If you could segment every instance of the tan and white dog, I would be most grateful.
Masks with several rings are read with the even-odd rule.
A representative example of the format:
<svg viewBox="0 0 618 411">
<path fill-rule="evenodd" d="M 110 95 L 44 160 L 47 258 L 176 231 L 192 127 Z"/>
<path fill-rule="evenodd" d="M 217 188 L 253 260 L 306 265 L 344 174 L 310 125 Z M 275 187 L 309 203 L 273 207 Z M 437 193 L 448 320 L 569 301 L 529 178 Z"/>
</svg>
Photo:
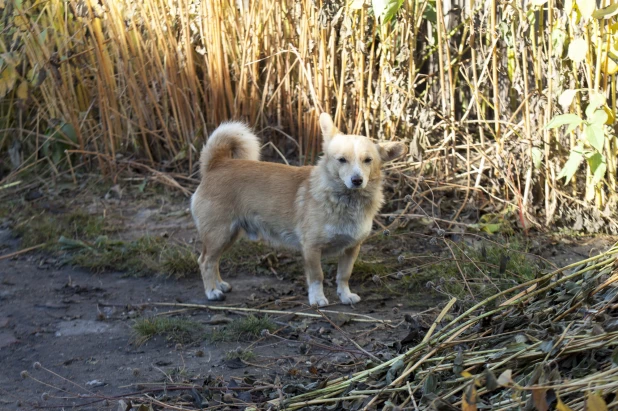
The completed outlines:
<svg viewBox="0 0 618 411">
<path fill-rule="evenodd" d="M 328 114 L 322 113 L 319 120 L 323 136 L 323 155 L 315 166 L 296 167 L 260 161 L 260 144 L 256 135 L 244 124 L 237 122 L 222 123 L 212 134 L 202 150 L 200 160 L 201 182 L 191 200 L 191 210 L 204 248 L 198 260 L 207 298 L 211 300 L 223 300 L 232 287 L 222 279 L 219 270 L 219 258 L 243 233 L 253 240 L 264 239 L 273 245 L 300 250 L 304 260 L 310 305 L 323 306 L 329 304 L 323 292 L 323 273 L 320 259 L 324 255 L 338 255 L 337 292 L 343 304 L 353 304 L 360 301 L 360 297 L 350 291 L 348 282 L 362 242 L 370 233 L 373 219 L 383 202 L 381 164 L 404 155 L 406 148 L 402 143 L 374 144 L 367 137 L 341 134 Z"/>
</svg>

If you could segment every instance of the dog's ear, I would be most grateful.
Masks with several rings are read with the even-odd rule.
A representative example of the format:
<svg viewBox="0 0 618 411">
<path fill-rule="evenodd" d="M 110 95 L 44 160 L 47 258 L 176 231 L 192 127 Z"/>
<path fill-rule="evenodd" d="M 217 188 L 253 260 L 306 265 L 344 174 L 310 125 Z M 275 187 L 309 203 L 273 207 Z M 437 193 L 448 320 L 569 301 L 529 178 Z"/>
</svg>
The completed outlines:
<svg viewBox="0 0 618 411">
<path fill-rule="evenodd" d="M 319 121 L 323 136 L 324 143 L 326 143 L 332 139 L 339 131 L 335 126 L 332 119 L 330 115 L 326 113 L 322 113 L 319 118 Z"/>
<path fill-rule="evenodd" d="M 377 144 L 379 153 L 382 161 L 386 162 L 394 160 L 402 156 L 407 153 L 407 148 L 405 144 L 398 142 L 389 142 L 385 143 Z"/>
</svg>

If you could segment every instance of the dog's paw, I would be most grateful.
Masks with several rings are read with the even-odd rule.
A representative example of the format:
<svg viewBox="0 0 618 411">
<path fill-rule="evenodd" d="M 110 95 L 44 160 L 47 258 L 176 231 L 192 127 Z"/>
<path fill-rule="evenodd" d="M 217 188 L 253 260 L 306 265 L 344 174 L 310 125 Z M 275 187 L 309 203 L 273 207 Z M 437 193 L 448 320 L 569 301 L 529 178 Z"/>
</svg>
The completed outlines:
<svg viewBox="0 0 618 411">
<path fill-rule="evenodd" d="M 226 297 L 222 291 L 218 289 L 214 289 L 206 292 L 206 296 L 208 300 L 213 301 L 221 301 L 225 300 Z"/>
<path fill-rule="evenodd" d="M 217 283 L 217 288 L 223 292 L 226 293 L 231 291 L 232 290 L 232 286 L 228 283 L 224 281 L 222 281 Z"/>
<path fill-rule="evenodd" d="M 311 306 L 316 306 L 320 307 L 327 306 L 329 303 L 326 297 L 322 296 L 321 297 L 311 298 L 309 300 Z"/>
<path fill-rule="evenodd" d="M 339 293 L 339 296 L 342 303 L 345 304 L 349 305 L 358 303 L 361 299 L 359 295 L 349 292 L 345 294 L 343 293 Z"/>
</svg>

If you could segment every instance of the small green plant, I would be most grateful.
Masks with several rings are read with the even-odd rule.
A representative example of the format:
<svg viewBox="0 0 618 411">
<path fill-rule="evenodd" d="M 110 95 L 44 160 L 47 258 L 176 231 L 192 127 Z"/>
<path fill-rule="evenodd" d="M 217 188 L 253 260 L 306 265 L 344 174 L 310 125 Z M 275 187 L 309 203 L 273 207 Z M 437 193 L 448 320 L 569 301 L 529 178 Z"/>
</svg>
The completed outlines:
<svg viewBox="0 0 618 411">
<path fill-rule="evenodd" d="M 250 361 L 256 358 L 255 354 L 252 350 L 248 349 L 244 349 L 240 347 L 236 348 L 238 349 L 228 351 L 226 354 L 226 359 L 231 360 L 238 359 L 244 361 Z"/>
<path fill-rule="evenodd" d="M 582 136 L 575 146 L 571 150 L 570 155 L 557 178 L 564 178 L 567 183 L 571 180 L 582 162 L 586 160 L 593 176 L 590 183 L 594 186 L 604 180 L 607 169 L 607 164 L 604 152 L 606 137 L 604 126 L 608 121 L 609 117 L 606 111 L 610 111 L 606 106 L 605 96 L 592 90 L 589 94 L 589 103 L 585 112 L 586 116 L 585 120 L 576 114 L 570 113 L 556 116 L 546 125 L 546 129 L 552 129 L 567 125 L 566 134 L 573 132 L 578 126 L 583 126 Z M 579 90 L 566 90 L 561 97 L 562 105 L 570 105 L 573 98 Z"/>
<path fill-rule="evenodd" d="M 168 341 L 186 344 L 193 342 L 200 341 L 203 334 L 203 328 L 202 324 L 192 320 L 182 318 L 170 317 L 154 317 L 150 318 L 138 318 L 133 326 L 133 330 L 136 344 L 141 345 L 150 339 L 157 335 L 165 337 Z"/>
<path fill-rule="evenodd" d="M 220 329 L 215 329 L 206 336 L 212 342 L 234 341 L 249 340 L 254 339 L 260 336 L 263 330 L 270 332 L 274 331 L 276 327 L 275 323 L 268 316 L 260 317 L 254 315 L 250 315 L 243 318 L 237 319 Z"/>
</svg>

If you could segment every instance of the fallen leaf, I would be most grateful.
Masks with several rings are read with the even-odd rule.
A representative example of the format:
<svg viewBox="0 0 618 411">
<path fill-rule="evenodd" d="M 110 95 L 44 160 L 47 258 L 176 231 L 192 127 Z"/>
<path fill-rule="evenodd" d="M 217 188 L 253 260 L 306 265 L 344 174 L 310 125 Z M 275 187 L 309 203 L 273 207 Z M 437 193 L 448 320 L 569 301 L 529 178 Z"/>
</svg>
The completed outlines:
<svg viewBox="0 0 618 411">
<path fill-rule="evenodd" d="M 472 378 L 473 376 L 470 372 L 466 371 L 463 371 L 459 374 L 464 378 Z"/>
<path fill-rule="evenodd" d="M 26 100 L 28 97 L 28 82 L 24 80 L 20 84 L 17 89 L 17 97 L 22 100 Z"/>
<path fill-rule="evenodd" d="M 547 390 L 548 389 L 539 388 L 535 388 L 537 389 L 532 389 L 532 397 L 533 403 L 535 407 L 538 411 L 547 411 L 549 410 L 545 397 Z"/>
<path fill-rule="evenodd" d="M 486 369 L 484 373 L 485 379 L 485 386 L 487 390 L 487 392 L 490 392 L 500 387 L 500 385 L 497 380 L 494 373 L 489 369 Z"/>
<path fill-rule="evenodd" d="M 507 387 L 513 384 L 512 376 L 512 372 L 510 369 L 505 371 L 499 376 L 497 381 L 499 385 L 504 386 L 502 387 Z"/>
<path fill-rule="evenodd" d="M 559 397 L 557 403 L 556 407 L 556 411 L 573 411 L 571 408 L 564 404 L 560 398 Z"/>
<path fill-rule="evenodd" d="M 593 393 L 588 395 L 585 405 L 585 411 L 608 411 L 607 405 L 601 396 L 595 393 Z"/>
<path fill-rule="evenodd" d="M 476 404 L 477 400 L 477 392 L 474 384 L 470 384 L 466 389 L 462 398 L 462 411 L 477 411 L 477 406 Z"/>
</svg>

